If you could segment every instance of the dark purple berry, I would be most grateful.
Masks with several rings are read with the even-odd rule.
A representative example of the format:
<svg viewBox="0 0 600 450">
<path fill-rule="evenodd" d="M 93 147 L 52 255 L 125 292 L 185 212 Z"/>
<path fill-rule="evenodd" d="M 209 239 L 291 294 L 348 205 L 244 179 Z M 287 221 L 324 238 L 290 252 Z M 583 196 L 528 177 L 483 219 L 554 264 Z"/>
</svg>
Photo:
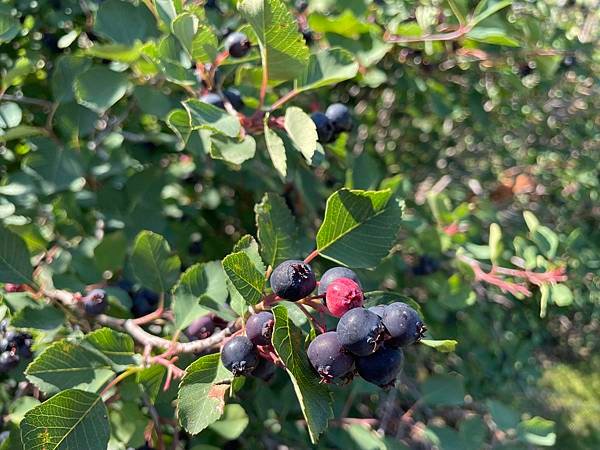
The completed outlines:
<svg viewBox="0 0 600 450">
<path fill-rule="evenodd" d="M 365 356 L 375 352 L 383 338 L 384 329 L 381 318 L 374 313 L 363 308 L 354 308 L 344 314 L 338 323 L 337 328 L 338 337 L 342 346 L 348 351 L 358 356 Z"/>
<path fill-rule="evenodd" d="M 238 90 L 233 88 L 228 88 L 223 93 L 224 95 L 235 110 L 239 111 L 243 109 L 245 105 L 241 96 L 241 94 Z"/>
<path fill-rule="evenodd" d="M 258 378 L 264 381 L 270 381 L 273 377 L 276 371 L 276 366 L 271 362 L 261 358 L 256 368 L 252 371 L 251 375 L 256 378 Z"/>
<path fill-rule="evenodd" d="M 310 46 L 310 45 L 314 42 L 315 38 L 314 34 L 311 29 L 307 27 L 304 27 L 300 29 L 300 31 L 305 41 L 306 45 Z"/>
<path fill-rule="evenodd" d="M 205 339 L 211 335 L 212 335 L 215 329 L 214 316 L 213 314 L 207 314 L 195 320 L 186 330 L 186 334 L 189 338 L 193 340 L 200 339 Z"/>
<path fill-rule="evenodd" d="M 214 93 L 208 93 L 200 97 L 200 101 L 222 109 L 224 109 L 225 108 L 224 103 L 222 99 L 218 94 Z"/>
<path fill-rule="evenodd" d="M 288 260 L 277 266 L 273 271 L 270 278 L 270 283 L 274 293 L 280 297 L 287 300 L 296 301 L 308 296 L 316 287 L 316 279 L 314 273 L 309 265 L 299 260 Z"/>
<path fill-rule="evenodd" d="M 142 295 L 138 292 L 133 298 L 133 304 L 131 310 L 134 317 L 138 318 L 149 314 L 154 311 L 154 307 L 151 303 L 146 296 Z"/>
<path fill-rule="evenodd" d="M 439 269 L 439 264 L 437 260 L 433 258 L 426 255 L 422 255 L 419 259 L 417 263 L 412 267 L 412 271 L 415 276 L 421 276 L 428 275 L 435 272 Z"/>
<path fill-rule="evenodd" d="M 390 346 L 407 346 L 421 339 L 426 329 L 418 313 L 411 307 L 404 303 L 397 302 L 387 305 L 386 304 L 382 321 L 390 338 L 387 342 Z"/>
<path fill-rule="evenodd" d="M 305 12 L 309 5 L 308 6 L 308 1 L 304 0 L 296 0 L 294 5 L 296 9 L 299 13 L 301 13 Z"/>
<path fill-rule="evenodd" d="M 221 351 L 221 359 L 223 364 L 228 370 L 232 372 L 234 376 L 247 375 L 251 373 L 257 366 L 259 362 L 258 354 L 252 342 L 246 336 L 236 336 L 229 340 L 223 347 Z"/>
<path fill-rule="evenodd" d="M 4 351 L 0 356 L 0 373 L 4 373 L 16 368 L 19 362 L 19 356 L 12 352 Z"/>
<path fill-rule="evenodd" d="M 338 332 L 331 331 L 317 336 L 310 344 L 307 351 L 308 360 L 324 382 L 330 382 L 335 379 L 341 379 L 349 375 L 353 368 L 354 364 L 354 358 L 344 350 L 338 338 Z"/>
<path fill-rule="evenodd" d="M 361 284 L 356 273 L 350 269 L 345 267 L 334 267 L 324 272 L 321 277 L 318 288 L 318 294 L 323 295 L 325 294 L 330 283 L 337 279 L 342 278 L 348 278 L 356 282 L 360 287 Z"/>
<path fill-rule="evenodd" d="M 374 313 L 380 317 L 381 318 L 383 318 L 383 315 L 385 310 L 385 306 L 383 305 L 378 305 L 368 308 L 368 310 Z"/>
<path fill-rule="evenodd" d="M 274 318 L 272 313 L 267 311 L 263 311 L 249 317 L 246 323 L 246 335 L 253 344 L 263 346 L 271 344 L 271 339 L 274 323 Z"/>
<path fill-rule="evenodd" d="M 88 293 L 84 298 L 83 296 L 82 303 L 86 314 L 94 316 L 101 314 L 105 312 L 108 306 L 108 297 L 106 293 L 103 289 L 94 289 Z"/>
<path fill-rule="evenodd" d="M 325 113 L 326 116 L 330 121 L 333 127 L 335 133 L 346 132 L 351 131 L 353 124 L 352 117 L 350 111 L 347 106 L 341 103 L 335 103 L 330 105 L 327 109 Z"/>
<path fill-rule="evenodd" d="M 384 345 L 377 351 L 370 355 L 356 358 L 356 365 L 358 374 L 367 381 L 383 388 L 393 387 L 396 379 L 401 372 L 403 363 L 403 353 L 401 349 Z"/>
<path fill-rule="evenodd" d="M 322 144 L 325 144 L 334 141 L 334 130 L 333 126 L 331 122 L 326 115 L 321 112 L 316 112 L 311 115 L 311 118 L 315 124 L 319 142 Z"/>
<path fill-rule="evenodd" d="M 251 44 L 248 38 L 244 33 L 239 32 L 235 32 L 228 35 L 225 41 L 225 45 L 230 55 L 235 58 L 240 58 L 245 56 L 250 52 Z"/>
</svg>

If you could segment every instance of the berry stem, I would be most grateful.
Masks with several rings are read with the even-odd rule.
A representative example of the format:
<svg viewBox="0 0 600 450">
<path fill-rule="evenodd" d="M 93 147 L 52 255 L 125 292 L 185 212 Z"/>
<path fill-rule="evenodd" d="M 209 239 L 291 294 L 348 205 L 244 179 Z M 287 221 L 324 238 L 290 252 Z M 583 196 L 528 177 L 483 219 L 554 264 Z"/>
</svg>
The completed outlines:
<svg viewBox="0 0 600 450">
<path fill-rule="evenodd" d="M 316 249 L 312 252 L 305 258 L 304 263 L 307 264 L 308 264 L 319 255 L 319 251 Z"/>
<path fill-rule="evenodd" d="M 101 391 L 100 396 L 100 397 L 104 397 L 108 391 L 114 387 L 120 382 L 131 375 L 141 370 L 141 368 L 139 367 L 131 367 L 117 376 Z"/>
<path fill-rule="evenodd" d="M 146 324 L 155 320 L 161 318 L 164 312 L 164 293 L 160 293 L 159 305 L 155 311 L 139 318 L 133 319 L 133 322 L 137 325 L 141 325 Z"/>
<path fill-rule="evenodd" d="M 273 103 L 269 109 L 271 111 L 273 111 L 279 108 L 287 102 L 289 101 L 302 92 L 296 89 L 293 89 Z"/>
<path fill-rule="evenodd" d="M 313 327 L 319 331 L 321 333 L 327 332 L 326 331 L 326 327 L 320 323 L 319 322 L 304 306 L 304 305 L 299 302 L 294 303 L 298 306 L 298 307 L 305 315 L 311 323 Z"/>
</svg>

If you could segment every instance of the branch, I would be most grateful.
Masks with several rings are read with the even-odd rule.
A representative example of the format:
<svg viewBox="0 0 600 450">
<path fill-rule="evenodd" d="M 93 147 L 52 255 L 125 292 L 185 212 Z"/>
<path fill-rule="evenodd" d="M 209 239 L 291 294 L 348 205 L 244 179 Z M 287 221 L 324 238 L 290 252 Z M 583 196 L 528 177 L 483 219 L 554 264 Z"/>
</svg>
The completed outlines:
<svg viewBox="0 0 600 450">
<path fill-rule="evenodd" d="M 461 25 L 457 30 L 448 33 L 430 34 L 419 36 L 407 36 L 395 35 L 388 32 L 384 33 L 384 41 L 392 43 L 417 43 L 422 42 L 445 41 L 449 41 L 458 39 L 470 32 L 472 27 L 470 26 L 465 26 Z"/>
<path fill-rule="evenodd" d="M 50 101 L 46 100 L 14 95 L 2 94 L 0 96 L 0 100 L 14 101 L 14 102 L 39 106 L 49 109 L 53 107 L 54 103 Z"/>
</svg>

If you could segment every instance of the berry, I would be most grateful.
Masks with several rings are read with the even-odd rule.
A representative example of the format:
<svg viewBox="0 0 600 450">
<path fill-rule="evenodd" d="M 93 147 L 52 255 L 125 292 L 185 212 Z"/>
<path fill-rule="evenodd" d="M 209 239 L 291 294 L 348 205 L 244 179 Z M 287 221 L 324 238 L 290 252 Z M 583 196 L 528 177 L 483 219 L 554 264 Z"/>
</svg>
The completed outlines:
<svg viewBox="0 0 600 450">
<path fill-rule="evenodd" d="M 270 381 L 273 377 L 276 370 L 276 366 L 271 362 L 261 358 L 256 368 L 252 372 L 252 376 L 263 380 L 264 381 Z"/>
<path fill-rule="evenodd" d="M 218 94 L 214 93 L 208 93 L 206 94 L 201 96 L 199 100 L 203 102 L 219 108 L 224 109 L 224 104 L 222 99 Z"/>
<path fill-rule="evenodd" d="M 307 27 L 304 28 L 300 30 L 303 37 L 305 41 L 306 45 L 311 45 L 314 41 L 315 40 L 314 35 L 311 29 Z"/>
<path fill-rule="evenodd" d="M 344 314 L 338 323 L 337 328 L 338 337 L 343 347 L 350 352 L 358 356 L 365 356 L 375 352 L 383 338 L 384 328 L 381 318 L 374 313 L 363 308 L 354 308 Z"/>
<path fill-rule="evenodd" d="M 241 96 L 241 94 L 237 89 L 229 88 L 223 92 L 224 95 L 235 110 L 239 111 L 243 109 L 245 105 Z"/>
<path fill-rule="evenodd" d="M 321 277 L 320 282 L 318 288 L 318 294 L 321 295 L 325 294 L 330 283 L 335 280 L 341 278 L 347 278 L 352 280 L 361 286 L 361 284 L 356 273 L 350 269 L 345 267 L 333 267 L 325 272 Z"/>
<path fill-rule="evenodd" d="M 348 354 L 342 346 L 338 338 L 338 332 L 331 331 L 317 336 L 310 344 L 307 351 L 307 355 L 310 362 L 321 378 L 322 381 L 329 382 L 335 379 L 339 379 L 349 375 L 353 368 L 354 360 L 352 356 Z"/>
<path fill-rule="evenodd" d="M 309 265 L 299 260 L 288 260 L 277 266 L 273 271 L 270 278 L 271 287 L 276 295 L 284 299 L 295 301 L 299 300 L 309 295 L 316 288 L 316 279 L 314 273 Z"/>
<path fill-rule="evenodd" d="M 419 258 L 419 260 L 417 264 L 413 266 L 412 271 L 415 276 L 421 276 L 428 275 L 435 272 L 439 269 L 439 264 L 437 260 L 433 258 L 426 255 L 424 255 Z"/>
<path fill-rule="evenodd" d="M 82 300 L 83 306 L 86 314 L 94 316 L 101 314 L 105 312 L 108 306 L 108 298 L 106 292 L 102 289 L 94 289 L 87 294 Z"/>
<path fill-rule="evenodd" d="M 325 144 L 333 141 L 334 137 L 334 129 L 332 124 L 328 117 L 324 114 L 320 112 L 316 112 L 311 115 L 311 118 L 315 124 L 318 136 L 318 140 L 323 144 Z"/>
<path fill-rule="evenodd" d="M 294 5 L 296 9 L 299 13 L 301 13 L 305 12 L 309 5 L 308 6 L 308 1 L 304 0 L 296 0 Z"/>
<path fill-rule="evenodd" d="M 7 293 L 22 292 L 25 290 L 24 285 L 20 284 L 6 283 L 4 285 L 4 289 Z"/>
<path fill-rule="evenodd" d="M 244 33 L 239 32 L 236 32 L 229 34 L 225 41 L 225 45 L 230 55 L 235 58 L 240 58 L 245 56 L 250 52 L 251 44 L 248 38 Z"/>
<path fill-rule="evenodd" d="M 390 338 L 387 343 L 394 346 L 407 346 L 421 339 L 426 329 L 418 313 L 411 307 L 404 303 L 396 302 L 386 306 L 385 307 L 384 313 L 382 321 Z"/>
<path fill-rule="evenodd" d="M 131 309 L 132 313 L 135 317 L 141 317 L 150 313 L 153 312 L 159 301 L 159 296 L 155 293 L 153 291 L 143 288 L 133 295 L 133 305 Z"/>
<path fill-rule="evenodd" d="M 374 313 L 380 317 L 381 318 L 383 318 L 383 315 L 385 310 L 385 306 L 383 305 L 378 305 L 368 308 L 368 310 Z"/>
<path fill-rule="evenodd" d="M 272 313 L 267 311 L 263 311 L 249 317 L 246 323 L 246 335 L 254 345 L 270 345 L 274 322 L 274 318 Z"/>
<path fill-rule="evenodd" d="M 358 374 L 367 381 L 383 388 L 391 387 L 402 370 L 403 360 L 403 353 L 401 349 L 383 345 L 378 351 L 370 355 L 356 358 L 356 365 Z"/>
<path fill-rule="evenodd" d="M 19 357 L 16 353 L 6 351 L 0 354 L 0 373 L 4 373 L 9 371 L 13 369 L 18 365 L 19 361 Z"/>
<path fill-rule="evenodd" d="M 247 375 L 249 374 L 257 367 L 259 360 L 258 354 L 252 342 L 245 336 L 236 336 L 229 340 L 223 347 L 221 351 L 221 359 L 225 367 L 232 372 L 234 376 Z"/>
<path fill-rule="evenodd" d="M 189 338 L 193 340 L 198 339 L 204 339 L 212 335 L 215 329 L 214 316 L 213 314 L 207 314 L 195 320 L 186 330 L 186 334 Z"/>
<path fill-rule="evenodd" d="M 364 296 L 360 286 L 354 281 L 348 278 L 339 278 L 330 283 L 326 292 L 326 305 L 331 314 L 336 317 L 342 317 L 348 310 L 355 308 L 362 307 Z"/>
<path fill-rule="evenodd" d="M 341 103 L 335 103 L 330 105 L 327 109 L 325 113 L 326 116 L 330 121 L 333 127 L 335 133 L 346 132 L 351 130 L 353 125 L 352 118 L 350 111 L 347 106 Z"/>
</svg>

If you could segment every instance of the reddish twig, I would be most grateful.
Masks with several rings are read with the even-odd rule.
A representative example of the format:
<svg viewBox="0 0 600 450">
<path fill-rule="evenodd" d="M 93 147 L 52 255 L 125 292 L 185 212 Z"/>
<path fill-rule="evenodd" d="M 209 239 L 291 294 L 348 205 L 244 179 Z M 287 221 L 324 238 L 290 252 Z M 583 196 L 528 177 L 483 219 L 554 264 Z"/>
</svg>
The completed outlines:
<svg viewBox="0 0 600 450">
<path fill-rule="evenodd" d="M 296 302 L 296 306 L 301 310 L 311 323 L 315 329 L 316 329 L 321 333 L 325 333 L 326 331 L 326 327 L 322 324 L 305 308 L 303 304 Z"/>
<path fill-rule="evenodd" d="M 319 256 L 319 251 L 317 250 L 315 250 L 312 252 L 305 258 L 304 263 L 307 264 L 309 263 L 318 256 Z"/>
</svg>

